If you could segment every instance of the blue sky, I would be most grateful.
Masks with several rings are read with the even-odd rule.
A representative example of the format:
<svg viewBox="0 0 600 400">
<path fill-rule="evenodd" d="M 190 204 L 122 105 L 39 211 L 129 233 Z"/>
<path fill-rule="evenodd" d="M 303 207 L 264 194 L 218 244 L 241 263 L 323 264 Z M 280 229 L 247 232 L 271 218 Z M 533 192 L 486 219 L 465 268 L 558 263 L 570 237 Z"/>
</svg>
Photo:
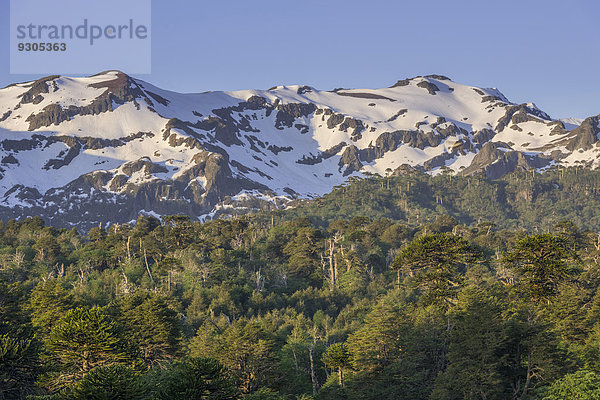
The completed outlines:
<svg viewBox="0 0 600 400">
<path fill-rule="evenodd" d="M 464 0 L 414 1 L 371 0 L 365 1 L 341 0 L 224 0 L 218 1 L 152 0 L 152 74 L 136 76 L 166 89 L 187 92 L 257 88 L 267 88 L 279 84 L 307 84 L 324 90 L 339 87 L 385 87 L 402 78 L 434 73 L 447 75 L 455 81 L 482 87 L 497 87 L 513 102 L 534 102 L 553 117 L 583 117 L 600 114 L 600 22 L 600 4 L 596 0 L 544 1 L 533 0 L 471 1 Z M 8 0 L 0 0 L 0 25 L 4 30 L 0 42 L 4 57 L 0 57 L 0 86 L 40 76 L 9 74 Z"/>
</svg>

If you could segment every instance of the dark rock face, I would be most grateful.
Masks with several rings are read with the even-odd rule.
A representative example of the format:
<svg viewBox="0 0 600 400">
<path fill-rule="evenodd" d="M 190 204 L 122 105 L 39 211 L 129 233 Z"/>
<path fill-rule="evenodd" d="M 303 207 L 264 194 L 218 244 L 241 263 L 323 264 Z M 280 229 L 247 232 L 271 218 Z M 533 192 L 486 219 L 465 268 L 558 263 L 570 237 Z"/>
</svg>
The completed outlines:
<svg viewBox="0 0 600 400">
<path fill-rule="evenodd" d="M 549 126 L 553 126 L 553 128 L 550 134 L 551 135 L 562 135 L 567 133 L 568 132 L 563 122 L 559 121 L 553 121 L 546 124 Z"/>
<path fill-rule="evenodd" d="M 301 117 L 306 117 L 315 112 L 316 106 L 312 103 L 304 104 L 306 103 L 289 103 L 287 104 L 281 104 L 277 105 L 276 109 L 278 110 L 276 117 L 275 127 L 278 129 L 283 129 L 285 125 L 285 127 L 292 127 L 295 120 Z"/>
<path fill-rule="evenodd" d="M 116 192 L 120 191 L 127 183 L 129 178 L 127 175 L 121 174 L 117 174 L 111 179 L 109 187 L 111 191 Z"/>
<path fill-rule="evenodd" d="M 10 151 L 14 152 L 31 150 L 42 146 L 47 139 L 45 136 L 37 135 L 32 135 L 31 139 L 22 139 L 18 140 L 6 139 L 1 142 L 2 148 L 6 151 Z"/>
<path fill-rule="evenodd" d="M 13 195 L 20 200 L 27 202 L 32 202 L 36 200 L 41 198 L 42 196 L 38 190 L 34 188 L 25 187 L 23 184 L 19 184 L 14 186 L 6 192 L 5 196 L 7 197 Z"/>
<path fill-rule="evenodd" d="M 364 166 L 360 160 L 359 155 L 359 151 L 356 146 L 350 144 L 345 150 L 338 164 L 339 166 L 339 170 L 341 173 L 342 168 L 346 167 L 343 172 L 343 176 L 347 176 L 359 170 Z"/>
<path fill-rule="evenodd" d="M 503 102 L 505 101 L 501 98 L 497 96 L 489 95 L 487 95 L 482 97 L 482 103 L 487 102 L 491 102 L 495 101 L 499 102 Z"/>
<path fill-rule="evenodd" d="M 446 161 L 449 160 L 453 159 L 456 155 L 453 153 L 443 153 L 430 159 L 423 163 L 423 167 L 426 171 L 445 166 Z"/>
<path fill-rule="evenodd" d="M 451 79 L 446 76 L 442 75 L 434 74 L 429 74 L 431 75 L 427 75 L 423 76 L 426 78 L 430 78 L 442 81 L 446 80 L 451 81 Z"/>
<path fill-rule="evenodd" d="M 20 104 L 29 104 L 27 103 L 39 104 L 43 99 L 42 94 L 50 93 L 50 86 L 52 83 L 53 91 L 57 90 L 56 84 L 53 81 L 61 76 L 56 75 L 45 77 L 32 83 L 27 91 L 20 96 L 21 98 Z"/>
<path fill-rule="evenodd" d="M 400 130 L 398 131 L 382 133 L 376 140 L 376 148 L 381 149 L 383 152 L 395 150 L 402 142 L 408 145 L 422 150 L 426 147 L 434 147 L 439 145 L 446 136 L 434 134 L 436 132 L 426 132 L 415 130 Z"/>
<path fill-rule="evenodd" d="M 72 147 L 69 148 L 65 155 L 64 153 L 62 158 L 52 159 L 47 162 L 42 168 L 46 170 L 51 169 L 58 169 L 65 166 L 70 164 L 73 159 L 80 154 L 81 150 L 81 146 L 77 143 Z"/>
<path fill-rule="evenodd" d="M 297 164 L 313 165 L 317 164 L 339 153 L 339 151 L 348 144 L 344 142 L 342 142 L 322 152 L 316 156 L 307 157 L 305 156 L 301 159 L 296 161 Z"/>
<path fill-rule="evenodd" d="M 297 89 L 297 94 L 303 94 L 313 92 L 313 89 L 309 86 L 302 86 Z"/>
<path fill-rule="evenodd" d="M 483 129 L 479 131 L 477 131 L 473 134 L 472 141 L 479 146 L 483 145 L 489 141 L 494 137 L 496 133 L 491 129 Z"/>
<path fill-rule="evenodd" d="M 10 155 L 4 157 L 0 162 L 4 164 L 19 164 L 18 160 L 11 154 L 8 154 Z"/>
<path fill-rule="evenodd" d="M 309 132 L 309 126 L 304 124 L 294 124 L 294 127 L 300 131 L 300 133 L 305 134 Z"/>
<path fill-rule="evenodd" d="M 463 129 L 458 127 L 454 124 L 450 123 L 446 125 L 448 126 L 443 127 L 439 126 L 442 124 L 435 124 L 431 126 L 440 133 L 441 133 L 444 138 L 454 135 L 458 136 L 459 135 L 467 135 L 468 133 L 467 131 Z"/>
<path fill-rule="evenodd" d="M 281 147 L 279 146 L 274 145 L 270 145 L 266 148 L 274 154 L 276 155 L 280 152 L 288 152 L 293 150 L 294 149 L 290 146 Z"/>
<path fill-rule="evenodd" d="M 137 98 L 146 98 L 145 93 L 137 82 L 127 75 L 121 72 L 117 72 L 114 79 L 93 84 L 89 87 L 100 89 L 106 89 L 104 93 L 100 97 L 112 95 L 114 100 L 119 104 L 126 102 L 135 100 Z M 151 102 L 148 103 L 152 106 Z"/>
<path fill-rule="evenodd" d="M 517 169 L 529 170 L 536 168 L 542 168 L 548 165 L 552 162 L 552 158 L 547 158 L 537 155 L 533 156 L 524 154 L 520 152 L 512 150 L 509 145 L 499 142 L 490 142 L 485 145 L 474 158 L 470 166 L 464 170 L 464 174 L 473 174 L 483 172 L 489 179 L 496 179 Z"/>
<path fill-rule="evenodd" d="M 332 114 L 331 114 L 327 120 L 327 127 L 328 129 L 332 129 L 343 122 L 344 122 L 345 118 L 345 116 L 341 114 L 334 113 Z M 327 110 L 330 111 L 331 113 L 331 110 Z"/>
<path fill-rule="evenodd" d="M 238 145 L 243 145 L 243 142 L 239 139 L 238 135 L 240 131 L 240 127 L 245 128 L 242 126 L 229 114 L 223 112 L 220 117 L 210 117 L 198 124 L 198 128 L 207 131 L 213 131 L 216 139 L 227 146 Z"/>
<path fill-rule="evenodd" d="M 405 79 L 403 80 L 399 80 L 393 85 L 389 87 L 391 88 L 407 86 L 410 84 L 410 79 Z"/>
<path fill-rule="evenodd" d="M 406 109 L 401 109 L 395 114 L 387 120 L 387 122 L 391 122 L 396 120 L 399 117 L 407 113 L 409 111 Z"/>
<path fill-rule="evenodd" d="M 122 172 L 127 176 L 131 176 L 135 172 L 145 169 L 149 174 L 156 173 L 165 173 L 169 171 L 165 167 L 155 163 L 151 162 L 149 158 L 146 157 L 138 160 L 126 163 L 121 167 Z"/>
<path fill-rule="evenodd" d="M 194 157 L 195 166 L 187 170 L 178 180 L 188 181 L 197 176 L 203 176 L 207 182 L 205 187 L 206 193 L 201 204 L 205 205 L 214 204 L 226 196 L 231 196 L 236 194 L 243 190 L 265 190 L 269 188 L 245 178 L 235 178 L 232 173 L 227 159 L 220 154 L 212 153 L 206 151 L 198 154 Z"/>
<path fill-rule="evenodd" d="M 90 85 L 90 87 L 106 90 L 87 106 L 71 106 L 65 109 L 59 104 L 51 104 L 47 106 L 39 113 L 30 115 L 26 120 L 29 124 L 29 130 L 32 131 L 36 129 L 53 125 L 59 125 L 61 122 L 69 120 L 75 116 L 94 115 L 106 112 L 112 112 L 114 109 L 113 104 L 121 105 L 130 102 L 139 105 L 136 100 L 142 98 L 147 104 L 152 105 L 152 102 L 137 83 L 131 78 L 123 73 L 119 72 L 115 79 Z M 46 82 L 42 82 L 36 86 L 36 92 L 40 90 L 48 90 Z"/>
<path fill-rule="evenodd" d="M 352 140 L 360 140 L 362 136 L 362 132 L 366 129 L 363 122 L 360 120 L 348 117 L 347 116 L 339 126 L 339 130 L 345 132 L 349 129 L 353 129 L 351 136 Z"/>
<path fill-rule="evenodd" d="M 371 93 L 353 92 L 345 92 L 337 91 L 336 93 L 341 96 L 353 97 L 357 98 L 370 99 L 374 99 L 387 100 L 393 102 L 397 101 L 395 100 L 385 96 Z"/>
<path fill-rule="evenodd" d="M 565 147 L 569 150 L 572 151 L 580 149 L 587 150 L 591 149 L 594 144 L 597 144 L 598 140 L 598 135 L 600 132 L 600 116 L 590 117 L 584 120 L 579 127 L 572 130 L 562 142 L 565 143 Z"/>
<path fill-rule="evenodd" d="M 53 125 L 59 125 L 61 122 L 69 120 L 72 116 L 77 115 L 77 107 L 73 107 L 73 111 L 65 110 L 58 104 L 52 104 L 47 106 L 39 113 L 30 115 L 26 120 L 29 124 L 29 130 L 32 131 L 39 128 Z"/>
<path fill-rule="evenodd" d="M 428 81 L 422 81 L 418 83 L 417 82 L 417 86 L 423 88 L 427 90 L 429 94 L 434 95 L 440 90 L 438 86 Z"/>
<path fill-rule="evenodd" d="M 8 119 L 12 113 L 12 111 L 10 110 L 6 112 L 0 117 L 0 122 L 2 122 Z"/>
<path fill-rule="evenodd" d="M 499 119 L 495 129 L 498 133 L 502 131 L 510 124 L 517 124 L 530 121 L 543 122 L 540 120 L 549 121 L 550 117 L 545 113 L 539 110 L 530 107 L 525 104 L 519 104 L 521 105 L 507 106 L 506 109 L 505 115 Z"/>
<path fill-rule="evenodd" d="M 164 98 L 159 95 L 149 91 L 145 91 L 145 93 L 158 103 L 163 105 L 164 106 L 168 106 L 169 102 L 170 101 Z"/>
<path fill-rule="evenodd" d="M 194 148 L 195 147 L 200 148 L 200 140 L 206 139 L 206 136 L 198 133 L 190 127 L 194 127 L 201 129 L 205 127 L 207 128 L 210 126 L 207 126 L 202 123 L 193 124 L 185 122 L 175 118 L 168 120 L 163 133 L 163 140 L 169 139 L 169 145 L 172 147 L 177 147 L 183 144 L 190 148 Z M 180 138 L 175 133 L 171 133 L 173 129 L 179 129 L 189 136 L 186 138 Z"/>
</svg>

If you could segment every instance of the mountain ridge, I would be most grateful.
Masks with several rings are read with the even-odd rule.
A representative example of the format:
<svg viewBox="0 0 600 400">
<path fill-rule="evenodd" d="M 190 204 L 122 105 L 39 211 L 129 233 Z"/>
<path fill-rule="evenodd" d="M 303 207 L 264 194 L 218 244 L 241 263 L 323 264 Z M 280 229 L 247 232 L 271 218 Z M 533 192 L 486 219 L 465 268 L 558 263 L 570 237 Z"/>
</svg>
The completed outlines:
<svg viewBox="0 0 600 400">
<path fill-rule="evenodd" d="M 323 195 L 353 176 L 386 175 L 405 164 L 435 174 L 445 171 L 456 174 L 484 174 L 492 179 L 521 168 L 541 171 L 555 165 L 598 167 L 599 116 L 592 116 L 580 122 L 555 120 L 531 103 L 513 104 L 499 90 L 461 85 L 442 75 L 428 75 L 399 80 L 388 88 L 319 90 L 305 85 L 277 86 L 267 90 L 249 90 L 182 94 L 165 90 L 117 71 L 106 71 L 86 78 L 72 78 L 56 75 L 0 88 L 0 219 L 37 214 L 61 226 L 90 226 L 99 223 L 121 223 L 133 220 L 142 212 L 156 215 L 183 214 L 202 219 L 258 199 L 275 207 L 295 198 L 309 198 Z"/>
</svg>

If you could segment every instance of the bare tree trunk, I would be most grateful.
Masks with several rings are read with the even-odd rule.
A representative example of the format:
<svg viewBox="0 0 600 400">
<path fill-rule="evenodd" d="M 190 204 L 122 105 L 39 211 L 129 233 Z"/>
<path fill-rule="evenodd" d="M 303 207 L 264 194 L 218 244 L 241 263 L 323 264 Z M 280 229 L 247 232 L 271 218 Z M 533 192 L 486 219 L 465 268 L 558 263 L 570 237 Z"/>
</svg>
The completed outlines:
<svg viewBox="0 0 600 400">
<path fill-rule="evenodd" d="M 313 396 L 316 396 L 318 388 L 318 383 L 315 371 L 314 364 L 313 353 L 314 347 L 314 343 L 311 343 L 308 347 L 309 352 L 310 368 L 311 380 L 312 384 Z"/>
<path fill-rule="evenodd" d="M 294 364 L 296 372 L 297 375 L 299 371 L 299 369 L 298 362 L 296 353 L 294 349 L 292 347 L 292 351 L 294 360 Z"/>
<path fill-rule="evenodd" d="M 131 237 L 129 236 L 128 235 L 127 242 L 127 252 L 128 264 L 132 263 L 131 262 L 131 256 L 130 245 L 130 241 Z"/>
<path fill-rule="evenodd" d="M 330 290 L 333 290 L 335 286 L 336 282 L 336 272 L 334 264 L 334 249 L 335 251 L 334 243 L 333 239 L 330 239 L 329 244 L 330 245 L 329 252 L 329 264 L 330 270 L 331 286 Z"/>
<path fill-rule="evenodd" d="M 528 392 L 532 377 L 531 360 L 531 355 L 528 355 L 527 369 L 526 380 L 521 396 L 521 398 L 525 398 Z"/>
<path fill-rule="evenodd" d="M 151 273 L 151 271 L 148 263 L 146 251 L 144 248 L 144 255 L 145 265 L 149 276 L 153 284 L 155 284 L 155 282 Z"/>
</svg>

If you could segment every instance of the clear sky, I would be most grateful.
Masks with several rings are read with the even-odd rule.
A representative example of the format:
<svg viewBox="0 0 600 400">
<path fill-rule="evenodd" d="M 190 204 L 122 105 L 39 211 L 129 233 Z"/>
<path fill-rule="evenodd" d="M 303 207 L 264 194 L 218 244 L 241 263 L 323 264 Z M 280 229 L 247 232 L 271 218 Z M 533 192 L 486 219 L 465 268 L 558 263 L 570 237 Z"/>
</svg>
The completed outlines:
<svg viewBox="0 0 600 400">
<path fill-rule="evenodd" d="M 420 0 L 416 1 L 362 0 L 152 0 L 152 74 L 136 76 L 163 88 L 185 92 L 265 88 L 280 84 L 306 84 L 322 89 L 359 87 L 366 88 L 386 87 L 403 78 L 434 73 L 446 75 L 458 82 L 483 87 L 497 87 L 513 102 L 534 102 L 553 117 L 583 117 L 600 114 L 600 2 L 596 0 L 499 0 Z M 4 32 L 0 37 L 0 86 L 40 77 L 28 75 L 10 75 L 8 55 L 9 0 L 0 0 L 0 27 Z"/>
</svg>

